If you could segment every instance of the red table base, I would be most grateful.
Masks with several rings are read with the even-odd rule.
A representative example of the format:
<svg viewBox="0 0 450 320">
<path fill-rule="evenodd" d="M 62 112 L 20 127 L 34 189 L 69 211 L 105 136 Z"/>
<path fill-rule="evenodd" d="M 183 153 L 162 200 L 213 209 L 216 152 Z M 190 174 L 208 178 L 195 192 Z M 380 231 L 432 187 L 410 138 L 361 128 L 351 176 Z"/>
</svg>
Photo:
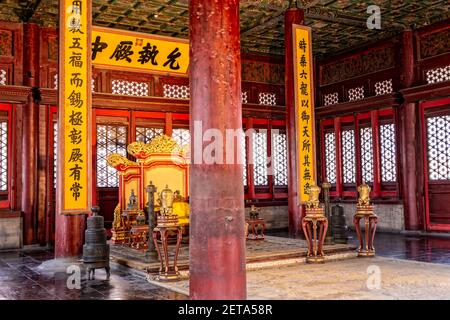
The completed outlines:
<svg viewBox="0 0 450 320">
<path fill-rule="evenodd" d="M 161 281 L 175 281 L 179 279 L 179 274 L 177 264 L 178 255 L 182 237 L 182 228 L 179 226 L 159 226 L 153 229 L 153 238 L 154 244 L 156 248 L 160 262 L 159 274 L 157 279 Z M 175 231 L 177 234 L 177 241 L 175 251 L 174 259 L 172 268 L 169 264 L 168 239 L 168 231 Z M 158 233 L 160 235 L 161 249 L 158 243 L 157 239 Z"/>
<path fill-rule="evenodd" d="M 358 212 L 354 217 L 354 223 L 358 238 L 360 244 L 358 250 L 358 257 L 371 257 L 375 256 L 374 240 L 378 218 L 374 213 L 367 213 L 363 214 Z M 361 231 L 360 222 L 361 219 L 364 219 L 365 229 L 365 241 L 363 239 Z M 366 243 L 364 247 L 364 242 Z"/>
<path fill-rule="evenodd" d="M 324 216 L 310 216 L 306 215 L 302 220 L 302 226 L 304 234 L 308 243 L 308 251 L 306 261 L 308 263 L 323 263 L 324 261 L 323 245 L 328 227 L 328 219 Z M 319 232 L 317 232 L 318 230 L 319 227 Z"/>
</svg>

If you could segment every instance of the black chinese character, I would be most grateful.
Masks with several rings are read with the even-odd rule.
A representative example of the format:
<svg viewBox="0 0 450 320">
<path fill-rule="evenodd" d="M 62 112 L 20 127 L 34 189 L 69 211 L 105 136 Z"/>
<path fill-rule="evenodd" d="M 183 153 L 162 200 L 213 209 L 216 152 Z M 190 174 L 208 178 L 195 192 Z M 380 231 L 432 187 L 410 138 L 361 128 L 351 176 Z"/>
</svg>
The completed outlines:
<svg viewBox="0 0 450 320">
<path fill-rule="evenodd" d="M 97 36 L 95 40 L 96 41 L 92 43 L 92 60 L 95 60 L 97 55 L 97 53 L 100 53 L 109 46 L 108 45 L 106 42 L 101 42 L 101 37 L 99 36 Z"/>
<path fill-rule="evenodd" d="M 300 78 L 303 79 L 307 79 L 307 74 L 303 68 L 302 71 L 299 75 Z"/>
<path fill-rule="evenodd" d="M 80 112 L 74 112 L 72 109 L 72 113 L 69 117 L 69 123 L 73 125 L 74 126 L 79 126 L 83 124 L 82 113 Z"/>
<path fill-rule="evenodd" d="M 74 182 L 71 187 L 70 190 L 72 193 L 73 198 L 77 201 L 80 196 L 80 190 L 83 189 L 81 185 L 77 182 Z"/>
<path fill-rule="evenodd" d="M 69 64 L 73 67 L 81 68 L 83 64 L 81 53 L 72 52 L 72 54 L 69 58 Z"/>
<path fill-rule="evenodd" d="M 309 100 L 301 100 L 301 106 L 305 108 L 309 108 Z"/>
<path fill-rule="evenodd" d="M 302 55 L 300 61 L 300 66 L 304 68 L 305 68 L 307 64 L 305 55 Z"/>
<path fill-rule="evenodd" d="M 309 194 L 309 189 L 310 185 L 309 182 L 306 182 L 304 186 L 304 194 Z"/>
<path fill-rule="evenodd" d="M 70 176 L 71 178 L 72 176 L 75 181 L 79 181 L 81 178 L 81 170 L 84 169 L 77 164 L 75 164 L 75 167 L 70 168 L 71 173 Z"/>
<path fill-rule="evenodd" d="M 307 84 L 306 84 L 302 82 L 300 86 L 301 93 L 302 95 L 306 95 L 307 97 L 308 93 L 307 88 L 308 88 Z"/>
<path fill-rule="evenodd" d="M 141 64 L 144 64 L 150 61 L 151 61 L 152 65 L 158 65 L 157 60 L 156 62 L 156 57 L 159 52 L 154 44 L 153 46 L 149 43 L 147 43 L 143 48 L 141 51 L 139 51 L 140 56 L 138 60 Z"/>
<path fill-rule="evenodd" d="M 72 73 L 72 78 L 70 80 L 70 84 L 73 86 L 78 87 L 82 87 L 83 85 L 83 79 L 82 79 L 78 77 L 82 74 L 80 73 Z"/>
<path fill-rule="evenodd" d="M 179 63 L 175 60 L 181 56 L 181 52 L 179 52 L 179 48 L 177 47 L 167 56 L 167 60 L 163 65 L 165 68 L 169 63 L 169 68 L 173 70 L 177 70 L 180 69 Z"/>
<path fill-rule="evenodd" d="M 71 49 L 78 49 L 82 50 L 83 48 L 81 46 L 80 39 L 82 38 L 72 38 L 73 42 L 72 41 L 72 46 L 68 48 Z"/>
<path fill-rule="evenodd" d="M 306 166 L 310 166 L 309 155 L 305 155 L 304 158 L 304 160 L 303 165 Z"/>
<path fill-rule="evenodd" d="M 303 177 L 301 177 L 305 180 L 310 180 L 311 178 L 311 174 L 309 169 L 307 167 L 304 171 Z"/>
<path fill-rule="evenodd" d="M 308 124 L 310 119 L 310 115 L 306 113 L 308 112 L 304 111 L 303 110 L 301 117 L 302 121 L 306 121 L 307 126 Z M 308 101 L 307 99 L 306 101 Z"/>
<path fill-rule="evenodd" d="M 70 94 L 67 99 L 70 101 L 70 105 L 75 108 L 80 108 L 82 107 L 84 102 L 81 99 L 81 93 L 74 90 Z"/>
<path fill-rule="evenodd" d="M 306 50 L 307 44 L 303 38 L 301 41 L 300 39 L 299 45 L 299 49 L 301 49 L 304 53 Z"/>
<path fill-rule="evenodd" d="M 82 164 L 83 160 L 82 161 L 83 153 L 82 155 L 81 150 L 78 148 L 74 148 L 73 150 L 72 148 L 72 152 L 70 157 L 69 162 L 81 162 Z"/>
<path fill-rule="evenodd" d="M 122 60 L 126 60 L 129 63 L 131 63 L 131 59 L 128 57 L 134 53 L 131 49 L 132 49 L 133 42 L 131 41 L 121 41 L 117 46 L 113 54 L 111 55 L 110 59 L 115 58 L 116 61 Z"/>
<path fill-rule="evenodd" d="M 303 129 L 302 137 L 310 137 L 308 131 L 308 126 L 304 126 Z"/>
<path fill-rule="evenodd" d="M 70 143 L 73 144 L 80 144 L 82 141 L 82 133 L 81 129 L 80 131 L 75 128 L 73 128 L 68 136 L 70 139 Z"/>
<path fill-rule="evenodd" d="M 311 144 L 310 146 L 310 141 L 306 139 L 304 141 L 303 139 L 302 147 L 302 151 L 306 151 L 309 152 L 310 150 Z"/>
</svg>

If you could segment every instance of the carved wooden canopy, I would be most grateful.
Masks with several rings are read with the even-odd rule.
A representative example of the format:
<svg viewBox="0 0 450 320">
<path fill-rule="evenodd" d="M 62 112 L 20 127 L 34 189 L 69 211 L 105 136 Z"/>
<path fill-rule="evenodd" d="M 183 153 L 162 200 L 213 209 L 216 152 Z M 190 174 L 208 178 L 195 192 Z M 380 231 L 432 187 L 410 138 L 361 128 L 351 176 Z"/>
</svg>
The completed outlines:
<svg viewBox="0 0 450 320">
<path fill-rule="evenodd" d="M 290 6 L 296 5 L 305 9 L 305 23 L 313 29 L 315 55 L 333 54 L 371 42 L 389 37 L 411 27 L 415 28 L 450 18 L 450 2 L 446 0 L 365 0 L 340 0 L 336 1 L 324 0 L 240 0 L 241 44 L 244 52 L 252 52 L 274 54 L 284 54 L 284 12 Z M 142 32 L 182 38 L 188 38 L 188 0 L 93 0 L 93 21 L 94 25 Z M 57 26 L 58 0 L 0 1 L 0 20 L 20 22 L 26 20 L 45 26 Z M 373 4 L 380 6 L 382 17 L 382 27 L 379 31 L 367 29 L 366 22 L 368 18 L 367 7 Z"/>
</svg>

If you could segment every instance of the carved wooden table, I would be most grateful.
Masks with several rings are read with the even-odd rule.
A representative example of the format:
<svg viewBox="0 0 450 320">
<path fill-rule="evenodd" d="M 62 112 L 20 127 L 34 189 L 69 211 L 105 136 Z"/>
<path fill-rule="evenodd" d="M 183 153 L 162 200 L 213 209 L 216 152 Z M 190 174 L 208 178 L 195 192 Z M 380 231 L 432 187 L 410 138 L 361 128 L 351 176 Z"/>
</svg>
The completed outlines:
<svg viewBox="0 0 450 320">
<path fill-rule="evenodd" d="M 133 225 L 130 230 L 129 241 L 129 243 L 130 247 L 134 248 L 139 249 L 146 246 L 147 244 L 148 225 Z"/>
<path fill-rule="evenodd" d="M 328 220 L 325 215 L 323 208 L 307 208 L 306 216 L 302 220 L 302 228 L 308 244 L 308 251 L 306 259 L 306 263 L 323 263 L 324 261 L 323 245 L 328 227 Z M 317 232 L 318 224 L 319 226 L 319 232 Z"/>
<path fill-rule="evenodd" d="M 264 233 L 266 227 L 264 219 L 260 218 L 252 220 L 246 220 L 250 232 L 247 233 L 247 239 L 250 240 L 263 240 L 265 237 Z M 259 233 L 258 229 L 259 230 L 261 231 Z"/>
<path fill-rule="evenodd" d="M 177 264 L 178 255 L 181 243 L 182 235 L 182 227 L 178 225 L 176 226 L 159 226 L 154 228 L 153 233 L 153 238 L 154 244 L 156 248 L 160 262 L 160 264 L 158 280 L 163 281 L 173 281 L 179 279 L 179 274 Z M 173 265 L 172 268 L 169 264 L 168 236 L 168 235 L 170 231 L 174 231 L 177 235 L 177 240 L 175 250 Z M 158 233 L 160 236 L 161 249 L 158 242 L 158 241 Z"/>
<path fill-rule="evenodd" d="M 358 238 L 360 244 L 358 250 L 358 257 L 371 257 L 375 256 L 374 240 L 378 219 L 377 215 L 373 211 L 373 205 L 367 205 L 363 206 L 357 205 L 357 210 L 353 220 Z M 364 218 L 365 230 L 365 241 L 363 239 L 360 226 L 360 220 Z M 364 242 L 366 243 L 364 247 Z"/>
</svg>

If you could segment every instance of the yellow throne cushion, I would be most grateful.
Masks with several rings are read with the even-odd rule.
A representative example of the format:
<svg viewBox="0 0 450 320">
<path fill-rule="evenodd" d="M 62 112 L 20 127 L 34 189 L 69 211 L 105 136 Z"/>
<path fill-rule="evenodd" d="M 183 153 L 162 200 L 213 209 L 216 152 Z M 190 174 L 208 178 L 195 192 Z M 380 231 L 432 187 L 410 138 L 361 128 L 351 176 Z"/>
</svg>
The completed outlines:
<svg viewBox="0 0 450 320">
<path fill-rule="evenodd" d="M 190 211 L 189 203 L 185 202 L 174 202 L 173 205 L 173 213 L 178 215 L 179 219 L 179 224 L 182 225 L 188 225 L 189 223 L 189 209 Z"/>
</svg>

